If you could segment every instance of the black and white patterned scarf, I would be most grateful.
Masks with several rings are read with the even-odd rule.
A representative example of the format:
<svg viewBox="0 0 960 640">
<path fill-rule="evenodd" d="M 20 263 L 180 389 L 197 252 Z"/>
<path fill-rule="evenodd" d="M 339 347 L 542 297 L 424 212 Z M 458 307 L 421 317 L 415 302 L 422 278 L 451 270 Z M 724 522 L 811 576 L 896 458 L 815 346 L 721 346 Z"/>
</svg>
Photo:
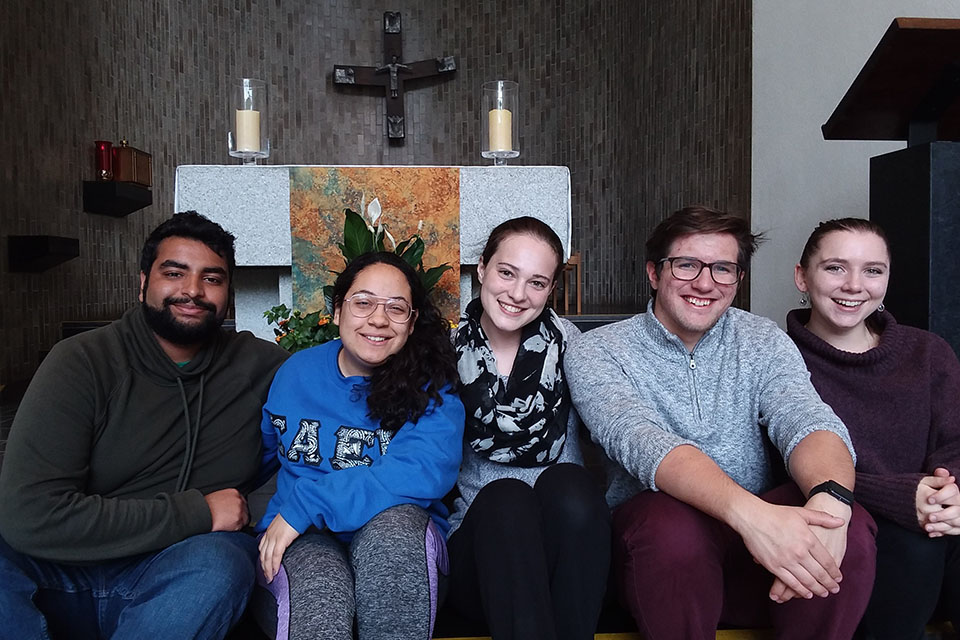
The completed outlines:
<svg viewBox="0 0 960 640">
<path fill-rule="evenodd" d="M 495 462 L 524 467 L 544 466 L 555 462 L 563 449 L 570 406 L 569 393 L 562 369 L 562 359 L 567 343 L 566 334 L 557 315 L 548 308 L 522 329 L 521 341 L 511 373 L 506 383 L 497 373 L 495 356 L 480 323 L 482 308 L 479 299 L 474 299 L 467 307 L 456 334 L 455 344 L 458 355 L 458 370 L 463 384 L 460 395 L 466 410 L 465 436 L 475 452 Z"/>
</svg>

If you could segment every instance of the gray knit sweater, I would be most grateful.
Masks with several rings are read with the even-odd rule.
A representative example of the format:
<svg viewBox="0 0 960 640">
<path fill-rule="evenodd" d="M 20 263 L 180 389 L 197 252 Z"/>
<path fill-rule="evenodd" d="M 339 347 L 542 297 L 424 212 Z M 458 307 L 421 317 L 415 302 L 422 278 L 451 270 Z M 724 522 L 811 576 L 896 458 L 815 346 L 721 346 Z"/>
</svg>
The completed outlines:
<svg viewBox="0 0 960 640">
<path fill-rule="evenodd" d="M 533 486 L 539 476 L 547 467 L 521 467 L 494 462 L 477 454 L 465 439 L 463 445 L 463 457 L 457 485 L 460 495 L 454 502 L 454 511 L 448 520 L 451 527 L 448 537 L 459 527 L 469 507 L 481 489 L 489 483 L 502 478 L 515 478 Z M 566 437 L 562 451 L 555 463 L 568 462 L 583 465 L 583 459 L 579 442 L 580 420 L 575 410 L 571 410 L 569 414 Z M 562 317 L 561 325 L 566 334 L 568 342 L 568 354 L 571 345 L 581 338 L 580 329 Z"/>
<path fill-rule="evenodd" d="M 672 449 L 683 444 L 693 445 L 713 459 L 733 480 L 752 493 L 760 494 L 774 485 L 774 466 L 766 437 L 786 462 L 797 443 L 813 431 L 827 430 L 838 434 L 854 456 L 847 429 L 812 387 L 805 364 L 793 343 L 772 321 L 731 307 L 689 353 L 682 341 L 666 329 L 653 314 L 651 302 L 646 313 L 586 333 L 569 347 L 564 364 L 574 403 L 593 438 L 616 464 L 609 465 L 607 501 L 613 507 L 645 488 L 656 490 L 655 475 L 659 464 Z"/>
</svg>

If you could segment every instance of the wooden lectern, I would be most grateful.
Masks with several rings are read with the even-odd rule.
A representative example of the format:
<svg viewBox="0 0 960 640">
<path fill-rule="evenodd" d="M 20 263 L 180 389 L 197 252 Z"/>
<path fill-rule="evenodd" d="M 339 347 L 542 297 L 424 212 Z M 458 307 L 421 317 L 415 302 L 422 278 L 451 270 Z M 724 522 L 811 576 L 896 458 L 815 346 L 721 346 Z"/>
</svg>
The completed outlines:
<svg viewBox="0 0 960 640">
<path fill-rule="evenodd" d="M 944 337 L 960 355 L 960 153 L 960 19 L 896 18 L 822 129 L 824 139 L 906 140 L 908 148 L 870 158 L 870 217 L 887 231 L 892 255 L 891 283 L 884 303 L 901 323 L 928 329 Z"/>
</svg>

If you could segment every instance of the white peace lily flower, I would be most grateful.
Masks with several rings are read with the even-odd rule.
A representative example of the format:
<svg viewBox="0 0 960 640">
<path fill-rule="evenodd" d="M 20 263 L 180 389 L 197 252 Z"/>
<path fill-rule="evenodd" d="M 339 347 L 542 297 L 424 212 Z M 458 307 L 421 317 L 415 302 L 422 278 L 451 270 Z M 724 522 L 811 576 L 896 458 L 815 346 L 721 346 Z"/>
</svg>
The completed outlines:
<svg viewBox="0 0 960 640">
<path fill-rule="evenodd" d="M 361 196 L 360 213 L 363 220 L 368 230 L 373 234 L 375 232 L 371 224 L 367 221 L 368 211 L 365 200 L 365 192 Z"/>
<path fill-rule="evenodd" d="M 368 220 L 370 221 L 370 225 L 377 225 L 381 222 L 382 210 L 378 197 L 374 199 L 367 208 L 366 212 Z"/>
<path fill-rule="evenodd" d="M 387 238 L 390 242 L 392 246 L 394 251 L 396 250 L 397 244 L 393 236 L 384 227 L 383 231 Z"/>
</svg>

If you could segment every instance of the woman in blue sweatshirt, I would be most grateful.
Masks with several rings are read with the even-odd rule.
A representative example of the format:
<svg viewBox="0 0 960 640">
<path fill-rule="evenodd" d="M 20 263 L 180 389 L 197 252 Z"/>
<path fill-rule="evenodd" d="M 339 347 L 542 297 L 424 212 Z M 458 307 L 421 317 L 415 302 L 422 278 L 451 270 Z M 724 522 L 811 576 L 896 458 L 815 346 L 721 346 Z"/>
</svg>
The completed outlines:
<svg viewBox="0 0 960 640">
<path fill-rule="evenodd" d="M 262 433 L 265 456 L 275 456 L 280 464 L 276 492 L 256 530 L 264 532 L 260 545 L 263 584 L 273 597 L 259 589 L 254 610 L 263 628 L 275 638 L 351 638 L 355 615 L 360 638 L 430 638 L 435 615 L 438 575 L 446 572 L 445 536 L 447 511 L 440 501 L 456 482 L 465 412 L 456 392 L 457 370 L 446 323 L 430 300 L 415 270 L 393 253 L 370 253 L 352 260 L 334 283 L 334 320 L 342 338 L 295 354 L 278 371 L 263 410 Z"/>
</svg>

